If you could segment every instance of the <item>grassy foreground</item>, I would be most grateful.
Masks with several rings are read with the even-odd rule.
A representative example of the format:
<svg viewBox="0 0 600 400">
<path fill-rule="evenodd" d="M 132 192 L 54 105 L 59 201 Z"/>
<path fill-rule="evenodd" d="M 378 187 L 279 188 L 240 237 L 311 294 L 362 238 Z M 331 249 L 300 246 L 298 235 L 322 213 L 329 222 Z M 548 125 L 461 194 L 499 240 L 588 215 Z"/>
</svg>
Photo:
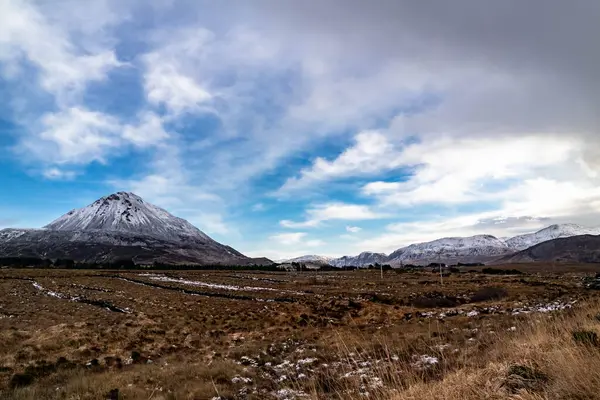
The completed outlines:
<svg viewBox="0 0 600 400">
<path fill-rule="evenodd" d="M 600 305 L 595 302 L 551 315 L 536 315 L 517 323 L 514 329 L 494 335 L 473 352 L 468 352 L 477 359 L 466 358 L 460 351 L 449 354 L 446 359 L 434 364 L 404 363 L 382 363 L 382 368 L 374 367 L 375 375 L 379 376 L 378 384 L 370 384 L 365 392 L 365 379 L 358 374 L 355 379 L 341 379 L 336 376 L 327 376 L 326 371 L 305 381 L 288 382 L 289 389 L 279 391 L 279 398 L 365 398 L 399 400 L 436 399 L 461 399 L 465 400 L 494 399 L 600 399 L 600 345 L 596 333 L 600 327 L 598 316 Z M 122 387 L 121 398 L 174 399 L 184 398 L 188 399 L 239 398 L 237 394 L 230 392 L 207 395 L 218 391 L 218 384 L 244 374 L 243 366 L 231 362 L 199 363 L 178 363 L 174 361 L 173 366 L 160 368 L 150 365 L 140 365 L 123 372 L 106 372 L 95 374 L 65 371 L 27 387 L 11 391 L 6 398 L 15 400 L 61 398 L 72 399 L 108 399 L 111 388 Z M 335 348 L 342 358 L 350 359 L 357 353 L 368 353 L 377 350 L 382 358 L 392 358 L 406 349 L 399 349 L 400 343 L 396 343 L 394 348 L 387 348 L 380 343 L 357 343 L 356 338 L 340 338 Z M 179 395 L 175 392 L 167 393 L 159 386 L 150 392 L 133 388 L 131 382 L 147 384 L 166 380 L 181 389 L 190 388 L 189 395 Z"/>
<path fill-rule="evenodd" d="M 597 291 L 585 288 L 589 272 L 531 273 L 520 275 L 488 275 L 468 272 L 450 275 L 441 287 L 438 275 L 424 271 L 404 274 L 388 273 L 383 280 L 371 272 L 323 274 L 193 272 L 161 274 L 34 271 L 5 271 L 0 287 L 0 357 L 0 399 L 161 399 L 251 400 L 316 399 L 600 399 L 600 302 Z"/>
<path fill-rule="evenodd" d="M 600 399 L 600 350 L 596 332 L 600 326 L 598 318 L 599 306 L 595 302 L 569 312 L 563 312 L 555 316 L 540 318 L 533 318 L 516 326 L 519 334 L 505 337 L 499 336 L 483 355 L 484 368 L 463 367 L 449 372 L 440 380 L 427 382 L 416 377 L 414 383 L 408 387 L 399 387 L 397 393 L 386 393 L 383 398 L 399 400 L 435 398 L 436 399 L 461 399 L 465 400 L 514 398 L 523 400 L 532 399 Z"/>
</svg>

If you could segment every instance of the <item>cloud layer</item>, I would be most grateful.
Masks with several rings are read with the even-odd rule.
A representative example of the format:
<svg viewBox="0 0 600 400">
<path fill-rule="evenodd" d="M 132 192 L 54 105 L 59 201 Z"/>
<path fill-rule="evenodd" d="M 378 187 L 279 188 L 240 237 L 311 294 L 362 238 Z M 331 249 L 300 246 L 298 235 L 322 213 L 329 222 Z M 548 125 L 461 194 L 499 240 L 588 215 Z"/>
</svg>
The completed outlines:
<svg viewBox="0 0 600 400">
<path fill-rule="evenodd" d="M 595 43 L 600 34 L 600 3 L 588 0 L 572 4 L 557 0 L 538 2 L 465 0 L 422 2 L 382 0 L 374 4 L 356 0 L 308 1 L 293 3 L 265 0 L 216 6 L 213 2 L 179 0 L 155 2 L 96 0 L 83 3 L 0 0 L 0 88 L 7 101 L 0 108 L 3 146 L 37 190 L 60 184 L 77 194 L 85 186 L 90 199 L 116 189 L 132 190 L 186 218 L 220 239 L 254 255 L 276 256 L 271 243 L 287 246 L 286 255 L 300 255 L 303 250 L 336 256 L 363 250 L 391 251 L 412 241 L 487 232 L 500 235 L 566 221 L 600 224 L 600 163 L 600 49 Z"/>
</svg>

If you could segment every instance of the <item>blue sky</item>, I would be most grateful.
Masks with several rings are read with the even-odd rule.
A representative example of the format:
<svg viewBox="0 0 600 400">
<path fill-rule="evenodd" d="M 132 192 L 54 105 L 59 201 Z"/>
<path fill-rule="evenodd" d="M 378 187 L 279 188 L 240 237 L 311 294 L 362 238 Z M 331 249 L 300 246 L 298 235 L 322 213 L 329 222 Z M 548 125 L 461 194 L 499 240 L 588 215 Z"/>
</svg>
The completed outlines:
<svg viewBox="0 0 600 400">
<path fill-rule="evenodd" d="M 198 226 L 216 239 L 251 255 L 280 259 L 304 254 L 351 255 L 367 250 L 389 252 L 407 244 L 446 236 L 485 233 L 507 236 L 537 229 L 555 222 L 600 223 L 599 158 L 600 51 L 597 46 L 599 6 L 593 2 L 573 11 L 565 2 L 545 1 L 545 13 L 521 3 L 489 2 L 484 9 L 475 1 L 419 3 L 382 0 L 374 3 L 334 0 L 326 2 L 229 1 L 219 2 L 177 0 L 146 2 L 133 0 L 47 1 L 0 0 L 0 211 L 0 227 L 40 227 L 73 208 L 80 207 L 114 191 L 130 190 Z M 565 29 L 554 29 L 558 19 Z"/>
</svg>

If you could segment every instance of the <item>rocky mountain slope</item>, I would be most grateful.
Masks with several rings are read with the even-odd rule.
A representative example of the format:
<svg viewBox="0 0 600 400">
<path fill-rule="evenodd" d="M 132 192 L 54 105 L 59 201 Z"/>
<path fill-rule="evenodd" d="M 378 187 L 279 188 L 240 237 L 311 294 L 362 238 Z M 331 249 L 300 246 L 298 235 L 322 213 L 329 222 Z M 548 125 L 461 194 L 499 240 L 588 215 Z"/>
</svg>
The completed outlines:
<svg viewBox="0 0 600 400">
<path fill-rule="evenodd" d="M 86 207 L 71 211 L 41 229 L 5 229 L 0 231 L 0 257 L 34 257 L 55 259 L 60 258 L 91 263 L 130 259 L 139 264 L 158 262 L 174 264 L 224 264 L 228 265 L 261 264 L 271 264 L 270 260 L 249 258 L 232 248 L 217 242 L 185 220 L 174 216 L 162 209 L 146 202 L 134 193 L 119 192 L 100 199 Z"/>
<path fill-rule="evenodd" d="M 513 252 L 506 244 L 505 242 L 491 235 L 477 235 L 470 237 L 456 237 L 444 238 L 424 243 L 410 245 L 404 248 L 399 249 L 389 255 L 387 262 L 392 265 L 405 264 L 426 264 L 433 262 L 453 263 L 458 262 L 483 262 L 491 260 Z"/>
<path fill-rule="evenodd" d="M 600 236 L 587 235 L 564 238 L 553 239 L 538 244 L 514 254 L 502 258 L 497 261 L 505 263 L 539 262 L 537 261 L 550 262 L 565 262 L 588 263 L 596 263 L 600 262 Z"/>
<path fill-rule="evenodd" d="M 513 237 L 506 240 L 506 243 L 509 248 L 520 251 L 536 245 L 553 239 L 585 235 L 600 235 L 600 228 L 590 228 L 575 224 L 555 224 L 533 233 Z"/>
<path fill-rule="evenodd" d="M 356 256 L 344 256 L 340 258 L 330 260 L 330 265 L 337 267 L 352 266 L 365 266 L 378 264 L 382 264 L 386 263 L 388 259 L 387 255 L 383 253 L 364 252 Z"/>
<path fill-rule="evenodd" d="M 334 259 L 331 257 L 315 255 L 306 255 L 290 259 L 278 260 L 279 263 L 294 263 L 292 262 L 301 263 L 310 263 L 323 264 L 328 265 Z"/>
<path fill-rule="evenodd" d="M 365 266 L 378 263 L 396 266 L 404 264 L 426 265 L 433 262 L 453 263 L 498 262 L 533 246 L 559 238 L 576 237 L 583 235 L 600 235 L 600 228 L 589 228 L 574 224 L 561 224 L 550 226 L 535 232 L 508 238 L 497 238 L 491 235 L 478 235 L 470 237 L 455 237 L 438 239 L 430 242 L 412 244 L 392 252 L 389 256 L 383 253 L 364 252 L 357 256 L 345 256 L 329 260 L 329 264 L 336 267 L 349 266 Z M 541 254 L 537 253 L 535 258 L 542 258 Z M 320 256 L 309 256 L 315 258 Z"/>
</svg>

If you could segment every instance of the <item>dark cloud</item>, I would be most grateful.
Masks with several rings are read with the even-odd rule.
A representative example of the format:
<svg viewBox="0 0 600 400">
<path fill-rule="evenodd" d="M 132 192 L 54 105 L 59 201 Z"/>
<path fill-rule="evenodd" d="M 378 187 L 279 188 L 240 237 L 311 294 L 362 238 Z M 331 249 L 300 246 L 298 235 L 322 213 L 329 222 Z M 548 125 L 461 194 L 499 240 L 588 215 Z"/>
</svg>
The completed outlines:
<svg viewBox="0 0 600 400">
<path fill-rule="evenodd" d="M 260 22 L 261 29 L 268 30 L 309 54 L 329 55 L 338 62 L 351 62 L 363 68 L 373 67 L 396 60 L 434 71 L 454 105 L 440 110 L 434 117 L 446 126 L 451 123 L 462 126 L 472 121 L 472 129 L 489 128 L 493 124 L 496 131 L 513 128 L 549 131 L 596 133 L 600 132 L 600 115 L 595 111 L 600 98 L 600 46 L 596 43 L 600 33 L 600 2 L 593 0 L 566 2 L 558 0 L 542 1 L 483 1 L 473 0 L 416 2 L 412 1 L 384 0 L 368 2 L 358 0 L 283 2 L 266 0 L 252 5 L 251 16 Z M 420 121 L 414 128 L 432 128 L 432 123 Z M 454 82 L 450 87 L 444 87 L 446 80 Z"/>
</svg>

